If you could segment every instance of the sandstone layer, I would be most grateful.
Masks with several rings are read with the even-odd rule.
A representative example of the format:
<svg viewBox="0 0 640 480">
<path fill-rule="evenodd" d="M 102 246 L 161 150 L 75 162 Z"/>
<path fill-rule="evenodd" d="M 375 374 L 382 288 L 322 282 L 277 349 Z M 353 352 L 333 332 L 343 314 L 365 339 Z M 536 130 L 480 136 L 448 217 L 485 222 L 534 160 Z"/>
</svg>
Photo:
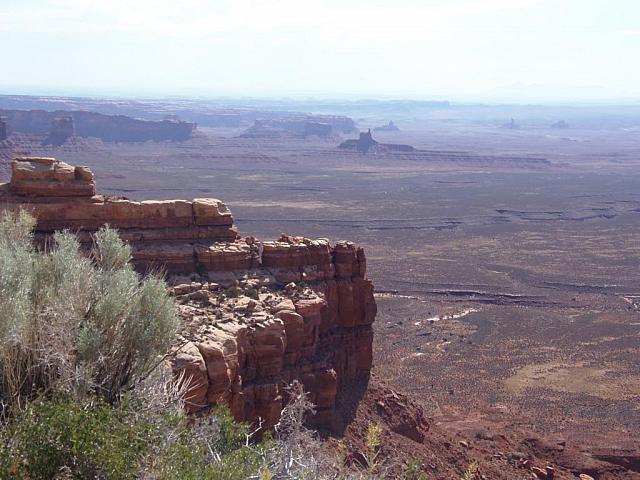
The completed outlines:
<svg viewBox="0 0 640 480">
<path fill-rule="evenodd" d="M 87 167 L 75 167 L 51 158 L 22 157 L 12 161 L 12 182 L 0 185 L 0 204 L 6 209 L 26 208 L 37 218 L 36 238 L 44 241 L 56 230 L 71 229 L 87 246 L 91 241 L 91 234 L 105 224 L 119 229 L 121 236 L 132 244 L 134 265 L 142 272 L 152 269 L 164 269 L 178 304 L 185 326 L 173 349 L 171 364 L 173 371 L 187 385 L 186 407 L 193 412 L 223 401 L 229 404 L 236 418 L 256 422 L 260 418 L 267 427 L 275 424 L 286 399 L 286 385 L 295 380 L 301 380 L 317 407 L 316 422 L 330 428 L 333 423 L 337 397 L 356 381 L 368 378 L 372 362 L 372 326 L 376 313 L 372 284 L 366 277 L 366 262 L 363 250 L 346 241 L 331 244 L 327 239 L 314 240 L 283 235 L 279 240 L 262 242 L 252 237 L 242 238 L 238 235 L 231 213 L 219 199 L 148 201 L 139 202 L 95 194 L 94 175 Z"/>
</svg>

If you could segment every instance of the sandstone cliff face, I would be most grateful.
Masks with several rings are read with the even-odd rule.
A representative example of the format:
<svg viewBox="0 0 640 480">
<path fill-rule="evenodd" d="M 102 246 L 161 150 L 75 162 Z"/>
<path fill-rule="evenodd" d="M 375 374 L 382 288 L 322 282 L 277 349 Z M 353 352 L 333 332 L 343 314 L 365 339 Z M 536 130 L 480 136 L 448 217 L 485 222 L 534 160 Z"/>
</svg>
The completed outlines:
<svg viewBox="0 0 640 480">
<path fill-rule="evenodd" d="M 240 266 L 251 267 L 251 259 L 248 246 L 237 242 L 238 236 L 231 213 L 221 201 L 214 199 L 148 201 L 136 202 L 125 199 L 95 195 L 95 184 L 93 174 L 87 167 L 74 167 L 51 158 L 20 157 L 12 162 L 12 179 L 10 183 L 0 186 L 0 200 L 6 208 L 26 207 L 37 219 L 36 238 L 44 238 L 55 231 L 67 228 L 77 232 L 81 241 L 91 242 L 90 234 L 106 224 L 119 229 L 122 237 L 131 243 L 133 250 L 133 261 L 141 271 L 160 267 L 171 273 L 187 273 L 199 271 L 210 266 L 230 270 Z"/>
<path fill-rule="evenodd" d="M 192 412 L 222 400 L 229 404 L 236 417 L 254 422 L 261 418 L 267 427 L 275 425 L 286 398 L 285 386 L 296 378 L 303 383 L 317 409 L 316 422 L 329 427 L 332 423 L 338 391 L 349 387 L 350 383 L 368 375 L 372 360 L 372 324 L 376 310 L 371 283 L 366 280 L 349 276 L 316 281 L 305 286 L 291 283 L 282 288 L 267 268 L 252 272 L 231 289 L 240 291 L 238 298 L 228 297 L 229 290 L 216 283 L 197 283 L 173 287 L 178 300 L 185 303 L 179 309 L 191 326 L 182 333 L 173 365 L 174 373 L 186 372 L 189 391 L 187 406 Z"/>
<path fill-rule="evenodd" d="M 0 205 L 8 209 L 27 208 L 37 217 L 36 238 L 45 239 L 56 230 L 67 228 L 77 232 L 81 241 L 90 243 L 90 234 L 105 224 L 116 227 L 133 248 L 133 261 L 138 269 L 161 268 L 166 270 L 184 322 L 184 330 L 176 341 L 171 362 L 172 369 L 188 386 L 187 409 L 195 411 L 223 401 L 229 404 L 237 419 L 252 421 L 262 420 L 266 428 L 275 425 L 286 398 L 286 385 L 296 379 L 303 383 L 317 407 L 315 421 L 324 426 L 331 426 L 339 392 L 357 380 L 368 376 L 372 362 L 372 324 L 376 314 L 372 283 L 365 278 L 366 262 L 363 250 L 348 242 L 330 243 L 327 239 L 312 240 L 284 235 L 279 240 L 261 242 L 251 237 L 240 239 L 230 212 L 220 200 L 207 199 L 134 202 L 126 199 L 95 195 L 94 176 L 88 168 L 72 166 L 54 159 L 24 157 L 13 161 L 11 183 L 0 185 Z"/>
</svg>

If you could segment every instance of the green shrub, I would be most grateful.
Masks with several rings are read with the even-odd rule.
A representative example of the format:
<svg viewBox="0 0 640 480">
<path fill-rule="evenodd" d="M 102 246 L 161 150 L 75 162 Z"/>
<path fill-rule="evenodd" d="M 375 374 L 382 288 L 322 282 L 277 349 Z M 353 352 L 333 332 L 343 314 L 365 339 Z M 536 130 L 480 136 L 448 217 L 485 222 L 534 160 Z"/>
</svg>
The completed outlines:
<svg viewBox="0 0 640 480">
<path fill-rule="evenodd" d="M 228 288 L 222 293 L 228 298 L 235 298 L 239 297 L 242 293 L 242 290 L 237 286 L 232 286 Z"/>
<path fill-rule="evenodd" d="M 258 290 L 252 287 L 250 287 L 245 290 L 245 295 L 250 298 L 255 300 L 259 300 L 259 294 Z"/>
<path fill-rule="evenodd" d="M 256 474 L 264 463 L 265 452 L 269 447 L 268 441 L 259 444 L 249 443 L 247 439 L 251 436 L 247 424 L 235 422 L 227 406 L 220 406 L 212 415 L 193 419 L 188 423 L 183 423 L 180 430 L 174 430 L 173 441 L 165 444 L 153 457 L 159 460 L 149 469 L 152 477 L 161 480 L 183 479 L 188 480 L 244 480 Z"/>
<path fill-rule="evenodd" d="M 114 230 L 105 227 L 96 234 L 94 254 L 97 266 L 97 271 L 93 301 L 88 305 L 87 312 L 79 332 L 78 343 L 79 362 L 89 368 L 95 386 L 104 397 L 111 401 L 138 376 L 147 372 L 157 361 L 158 354 L 164 353 L 176 333 L 177 318 L 173 299 L 166 292 L 166 286 L 163 280 L 156 276 L 150 276 L 142 281 L 129 262 L 131 255 L 130 248 L 122 242 Z"/>
<path fill-rule="evenodd" d="M 151 426 L 144 422 L 131 422 L 129 417 L 122 411 L 102 402 L 89 405 L 66 399 L 31 401 L 26 409 L 12 419 L 2 432 L 2 442 L 0 446 L 0 478 L 37 479 L 51 479 L 64 473 L 67 478 L 90 479 L 133 479 L 139 470 L 141 458 L 148 446 L 152 431 Z"/>
<path fill-rule="evenodd" d="M 0 216 L 0 401 L 7 406 L 23 406 L 38 394 L 59 390 L 81 394 L 93 391 L 111 403 L 157 363 L 158 356 L 166 351 L 178 325 L 178 321 L 173 300 L 167 295 L 164 281 L 154 274 L 142 280 L 130 265 L 131 251 L 112 228 L 103 228 L 96 234 L 91 256 L 83 255 L 77 238 L 69 232 L 56 233 L 44 252 L 34 248 L 32 231 L 35 220 L 22 210 L 18 214 L 3 212 Z"/>
<path fill-rule="evenodd" d="M 80 401 L 67 396 L 49 399 L 36 399 L 6 423 L 0 432 L 0 478 L 10 478 L 35 480 L 60 478 L 114 480 L 142 478 L 161 480 L 244 480 L 259 472 L 264 463 L 264 458 L 268 443 L 247 443 L 248 426 L 235 422 L 224 407 L 210 416 L 188 419 L 185 414 L 150 410 L 143 404 L 126 400 L 114 406 L 102 401 Z"/>
</svg>

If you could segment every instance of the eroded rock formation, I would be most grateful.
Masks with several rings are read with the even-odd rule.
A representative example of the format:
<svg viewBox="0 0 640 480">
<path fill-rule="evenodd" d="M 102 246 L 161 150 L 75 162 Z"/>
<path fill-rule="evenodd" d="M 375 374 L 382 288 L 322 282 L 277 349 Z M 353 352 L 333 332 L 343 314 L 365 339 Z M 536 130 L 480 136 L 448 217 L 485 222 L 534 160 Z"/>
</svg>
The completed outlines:
<svg viewBox="0 0 640 480">
<path fill-rule="evenodd" d="M 75 135 L 75 130 L 73 117 L 69 116 L 63 116 L 59 117 L 55 117 L 52 121 L 50 132 L 44 142 L 45 145 L 54 145 L 56 146 L 63 145 L 67 140 Z"/>
<path fill-rule="evenodd" d="M 380 143 L 373 139 L 370 128 L 367 132 L 360 132 L 358 139 L 349 139 L 341 143 L 338 148 L 345 150 L 358 152 L 364 154 L 371 152 L 377 153 L 396 152 L 411 152 L 415 151 L 415 148 L 409 145 L 399 144 L 392 144 Z"/>
<path fill-rule="evenodd" d="M 325 138 L 330 136 L 332 132 L 332 127 L 329 123 L 315 122 L 308 122 L 305 124 L 304 135 L 306 136 L 313 135 Z"/>
<path fill-rule="evenodd" d="M 345 133 L 351 133 L 356 131 L 355 123 L 352 119 L 344 116 L 324 115 L 307 115 L 288 112 L 262 112 L 262 116 L 254 120 L 253 126 L 246 130 L 240 137 L 248 138 L 256 138 L 268 136 L 273 136 L 278 132 L 284 132 L 296 136 L 303 137 L 313 135 L 326 138 L 334 134 Z"/>
<path fill-rule="evenodd" d="M 63 132 L 69 132 L 68 120 L 60 121 L 56 119 L 71 119 L 74 133 L 81 137 L 93 137 L 112 142 L 133 142 L 156 141 L 181 141 L 190 138 L 196 127 L 195 123 L 171 120 L 154 121 L 137 119 L 121 115 L 106 115 L 98 113 L 85 111 L 56 111 L 52 112 L 41 110 L 0 110 L 0 115 L 6 116 L 13 131 L 18 132 L 51 136 Z"/>
<path fill-rule="evenodd" d="M 93 173 L 87 167 L 75 167 L 54 159 L 24 157 L 13 160 L 11 183 L 0 185 L 0 205 L 8 209 L 27 208 L 37 219 L 36 238 L 43 240 L 57 230 L 67 228 L 77 232 L 81 242 L 90 243 L 92 233 L 105 224 L 118 228 L 122 237 L 132 243 L 134 263 L 138 269 L 164 268 L 167 272 L 185 327 L 176 343 L 171 362 L 174 373 L 188 385 L 187 408 L 192 412 L 223 401 L 228 402 L 237 419 L 254 421 L 261 417 L 266 427 L 274 425 L 286 399 L 285 386 L 296 378 L 303 383 L 317 407 L 315 421 L 324 426 L 332 427 L 338 393 L 357 380 L 368 377 L 372 362 L 372 325 L 376 312 L 372 283 L 365 278 L 366 262 L 363 250 L 348 242 L 331 243 L 325 239 L 314 240 L 284 235 L 276 241 L 261 242 L 252 237 L 240 238 L 228 208 L 218 199 L 151 201 L 138 202 L 96 194 Z"/>
<path fill-rule="evenodd" d="M 369 374 L 372 360 L 372 324 L 376 310 L 371 283 L 359 275 L 365 265 L 358 260 L 359 251 L 350 244 L 342 243 L 332 247 L 327 241 L 311 241 L 286 237 L 277 242 L 264 242 L 264 267 L 244 274 L 238 283 L 223 277 L 216 283 L 193 283 L 173 287 L 178 300 L 185 303 L 180 307 L 183 315 L 196 321 L 189 321 L 190 328 L 183 332 L 174 365 L 174 372 L 188 371 L 191 387 L 187 408 L 196 410 L 222 399 L 230 405 L 236 417 L 251 421 L 261 418 L 268 426 L 275 425 L 287 394 L 283 387 L 296 378 L 303 383 L 317 407 L 316 422 L 331 427 L 338 389 L 349 388 L 350 383 Z M 284 279 L 299 279 L 280 288 Z M 306 275 L 310 282 L 303 284 L 298 280 Z"/>
<path fill-rule="evenodd" d="M 390 120 L 388 124 L 384 125 L 374 128 L 374 131 L 392 132 L 400 130 L 398 126 L 392 121 L 394 120 Z"/>
</svg>

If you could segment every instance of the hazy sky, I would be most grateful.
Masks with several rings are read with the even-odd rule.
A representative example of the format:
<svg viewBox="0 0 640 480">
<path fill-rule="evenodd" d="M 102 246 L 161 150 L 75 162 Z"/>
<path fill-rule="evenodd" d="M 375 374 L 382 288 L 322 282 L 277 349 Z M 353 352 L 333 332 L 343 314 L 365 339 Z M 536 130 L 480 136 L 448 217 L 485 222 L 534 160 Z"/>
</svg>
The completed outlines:
<svg viewBox="0 0 640 480">
<path fill-rule="evenodd" d="M 369 96 L 490 100 L 516 97 L 521 100 L 640 99 L 640 0 L 285 0 L 279 1 L 211 0 L 0 0 L 0 92 L 139 94 L 156 95 L 211 95 Z"/>
</svg>

